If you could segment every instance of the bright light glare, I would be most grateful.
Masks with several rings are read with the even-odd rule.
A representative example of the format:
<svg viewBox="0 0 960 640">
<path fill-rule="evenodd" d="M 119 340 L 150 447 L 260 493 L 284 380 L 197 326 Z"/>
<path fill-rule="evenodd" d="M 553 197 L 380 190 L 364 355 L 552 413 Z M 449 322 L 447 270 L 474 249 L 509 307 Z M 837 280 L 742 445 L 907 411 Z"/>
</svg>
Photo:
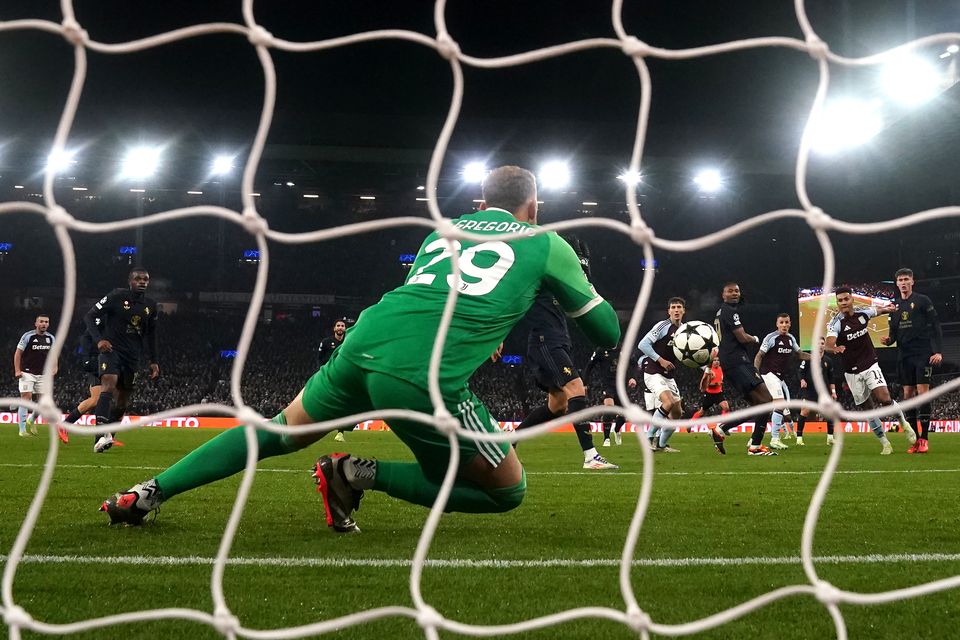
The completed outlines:
<svg viewBox="0 0 960 640">
<path fill-rule="evenodd" d="M 232 170 L 234 157 L 229 155 L 217 155 L 214 159 L 211 165 L 211 175 L 223 175 L 227 174 Z"/>
<path fill-rule="evenodd" d="M 542 166 L 538 176 L 542 187 L 546 190 L 556 189 L 560 189 L 568 185 L 570 181 L 570 172 L 568 164 L 562 161 L 551 161 Z"/>
<path fill-rule="evenodd" d="M 719 191 L 723 186 L 723 179 L 719 170 L 715 169 L 705 169 L 698 172 L 694 178 L 694 182 L 702 192 L 713 193 Z"/>
<path fill-rule="evenodd" d="M 841 100 L 825 106 L 819 117 L 811 123 L 812 148 L 820 153 L 829 154 L 865 144 L 880 132 L 883 126 L 883 121 L 879 111 L 879 104 L 854 100 Z"/>
<path fill-rule="evenodd" d="M 47 159 L 47 171 L 58 174 L 68 169 L 70 165 L 75 164 L 75 152 L 71 152 L 66 150 L 50 153 Z"/>
<path fill-rule="evenodd" d="M 130 178 L 144 178 L 152 176 L 158 170 L 161 153 L 161 149 L 153 147 L 138 147 L 129 150 L 124 158 L 121 171 L 121 177 Z"/>
<path fill-rule="evenodd" d="M 946 51 L 952 54 L 960 52 L 960 45 L 954 44 L 952 44 L 947 47 Z"/>
<path fill-rule="evenodd" d="M 625 170 L 621 174 L 617 176 L 617 179 L 622 181 L 628 186 L 635 186 L 641 183 L 642 177 L 639 172 Z"/>
<path fill-rule="evenodd" d="M 881 85 L 888 96 L 893 100 L 903 105 L 914 106 L 921 104 L 933 98 L 939 93 L 941 86 L 941 75 L 934 65 L 915 56 L 906 56 L 893 61 L 884 67 L 881 73 Z"/>
<path fill-rule="evenodd" d="M 486 176 L 488 172 L 487 168 L 483 162 L 470 162 L 464 166 L 463 173 L 463 180 L 468 183 L 472 183 L 477 184 L 481 183 Z"/>
</svg>

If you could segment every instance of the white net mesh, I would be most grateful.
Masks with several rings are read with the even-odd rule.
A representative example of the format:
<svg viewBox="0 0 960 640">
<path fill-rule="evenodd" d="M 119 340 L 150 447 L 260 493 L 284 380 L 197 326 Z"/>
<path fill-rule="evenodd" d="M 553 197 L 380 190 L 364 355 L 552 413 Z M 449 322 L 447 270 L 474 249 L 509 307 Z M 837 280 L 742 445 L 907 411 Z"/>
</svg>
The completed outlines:
<svg viewBox="0 0 960 640">
<path fill-rule="evenodd" d="M 414 618 L 430 639 L 442 629 L 473 636 L 498 636 L 552 626 L 577 619 L 596 618 L 619 622 L 646 638 L 650 632 L 674 637 L 712 629 L 783 598 L 804 593 L 816 597 L 831 614 L 838 638 L 848 637 L 840 604 L 880 604 L 960 587 L 960 575 L 890 592 L 864 594 L 841 590 L 820 579 L 814 564 L 813 539 L 820 510 L 843 451 L 843 430 L 837 432 L 837 440 L 807 511 L 801 541 L 801 559 L 808 583 L 779 588 L 709 617 L 677 625 L 657 624 L 638 604 L 630 573 L 653 486 L 653 455 L 648 447 L 639 446 L 643 462 L 642 486 L 620 562 L 620 589 L 625 605 L 620 609 L 587 606 L 513 624 L 478 626 L 443 617 L 421 594 L 422 571 L 454 481 L 459 455 L 457 437 L 500 442 L 537 437 L 564 422 L 594 417 L 612 408 L 594 407 L 518 434 L 484 434 L 463 430 L 443 406 L 437 378 L 440 358 L 457 297 L 457 287 L 451 288 L 429 366 L 429 391 L 436 410 L 434 416 L 403 410 L 377 411 L 303 428 L 322 432 L 373 418 L 403 418 L 434 426 L 449 436 L 451 458 L 442 488 L 424 526 L 413 558 L 409 584 L 414 607 L 384 607 L 298 627 L 264 631 L 247 628 L 232 614 L 224 596 L 223 577 L 230 549 L 254 479 L 257 457 L 256 429 L 281 430 L 244 403 L 240 382 L 265 293 L 269 263 L 268 239 L 289 245 L 315 242 L 377 229 L 416 225 L 438 230 L 446 240 L 482 238 L 456 229 L 441 215 L 435 196 L 440 171 L 463 99 L 463 65 L 485 68 L 505 68 L 597 48 L 619 49 L 634 61 L 642 89 L 630 170 L 639 173 L 653 88 L 645 59 L 687 59 L 761 47 L 785 47 L 808 53 L 819 68 L 819 85 L 796 160 L 795 187 L 802 208 L 771 211 L 709 235 L 681 242 L 657 238 L 641 217 L 634 188 L 625 189 L 630 224 L 598 217 L 545 225 L 547 231 L 598 225 L 626 235 L 643 248 L 644 258 L 652 265 L 654 248 L 689 253 L 784 218 L 805 219 L 822 247 L 824 266 L 823 291 L 834 285 L 834 253 L 827 233 L 872 234 L 960 214 L 960 207 L 944 207 L 878 223 L 851 223 L 833 219 L 809 200 L 806 181 L 812 121 L 822 108 L 830 78 L 830 64 L 853 66 L 876 65 L 908 49 L 960 41 L 960 34 L 945 33 L 922 38 L 882 53 L 860 59 L 835 55 L 809 24 L 803 0 L 795 0 L 795 14 L 805 40 L 785 37 L 756 38 L 682 50 L 656 48 L 626 33 L 622 23 L 622 0 L 613 0 L 610 17 L 617 37 L 587 39 L 500 58 L 477 58 L 464 54 L 445 26 L 445 1 L 437 0 L 434 9 L 435 37 L 405 30 L 380 30 L 314 42 L 292 42 L 276 38 L 256 22 L 252 0 L 243 0 L 244 24 L 214 23 L 191 26 L 131 42 L 110 44 L 93 41 L 76 20 L 71 0 L 62 0 L 63 23 L 31 19 L 0 22 L 0 31 L 37 30 L 60 35 L 73 46 L 75 63 L 73 79 L 51 152 L 61 154 L 70 134 L 87 72 L 87 50 L 108 54 L 129 54 L 186 39 L 224 33 L 245 37 L 255 49 L 264 74 L 264 98 L 258 129 L 242 177 L 242 211 L 212 206 L 188 207 L 115 222 L 95 223 L 78 220 L 55 201 L 53 172 L 47 171 L 43 185 L 44 206 L 26 202 L 0 203 L 0 214 L 29 213 L 44 217 L 53 229 L 63 256 L 65 290 L 57 335 L 66 337 L 74 310 L 76 287 L 75 251 L 68 232 L 103 233 L 197 216 L 215 217 L 240 226 L 257 239 L 260 264 L 231 375 L 232 406 L 203 404 L 203 409 L 235 417 L 246 425 L 248 456 L 243 478 L 210 576 L 214 612 L 186 609 L 167 609 L 139 611 L 64 624 L 49 624 L 33 618 L 14 600 L 13 583 L 55 472 L 60 442 L 51 428 L 49 450 L 39 486 L 3 568 L 1 610 L 11 638 L 18 639 L 24 629 L 47 634 L 65 634 L 139 621 L 181 619 L 207 624 L 226 637 L 287 638 L 312 636 L 391 616 Z M 253 183 L 274 112 L 277 82 L 270 50 L 313 52 L 386 39 L 406 40 L 432 49 L 449 62 L 454 84 L 449 111 L 433 151 L 427 178 L 430 220 L 411 217 L 393 218 L 298 234 L 272 231 L 255 206 Z M 813 373 L 820 401 L 790 401 L 789 407 L 814 409 L 829 419 L 864 420 L 885 415 L 885 409 L 849 413 L 830 397 L 814 352 Z M 635 344 L 654 281 L 654 272 L 647 269 L 623 343 Z M 660 422 L 629 401 L 625 385 L 625 359 L 621 359 L 617 382 L 620 410 L 632 423 Z M 2 404 L 26 406 L 53 424 L 62 416 L 49 393 L 37 404 L 16 398 L 0 398 Z M 938 387 L 932 394 L 903 402 L 902 409 L 911 409 L 960 387 L 960 378 Z M 155 419 L 199 410 L 200 405 L 173 409 L 125 426 L 116 426 L 117 431 L 131 430 Z M 823 334 L 827 296 L 823 296 L 815 324 L 814 345 Z M 53 347 L 44 372 L 49 380 L 65 339 Z M 729 414 L 730 421 L 756 414 L 753 407 Z M 455 272 L 459 273 L 456 250 L 452 252 Z M 505 234 L 484 240 L 518 237 Z M 696 421 L 683 421 L 671 426 L 691 425 Z"/>
</svg>

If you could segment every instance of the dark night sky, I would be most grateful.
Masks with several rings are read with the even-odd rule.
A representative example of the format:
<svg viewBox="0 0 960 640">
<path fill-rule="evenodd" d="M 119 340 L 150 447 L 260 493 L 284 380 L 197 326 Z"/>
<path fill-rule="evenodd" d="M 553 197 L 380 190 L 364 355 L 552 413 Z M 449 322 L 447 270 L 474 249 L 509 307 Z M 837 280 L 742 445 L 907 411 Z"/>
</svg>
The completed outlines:
<svg viewBox="0 0 960 640">
<path fill-rule="evenodd" d="M 646 168 L 654 177 L 667 159 L 692 163 L 704 159 L 770 177 L 737 186 L 738 201 L 712 211 L 665 192 L 674 187 L 660 184 L 662 205 L 645 212 L 663 237 L 691 237 L 773 208 L 798 206 L 789 174 L 817 79 L 815 62 L 800 51 L 767 49 L 678 62 L 649 60 L 654 86 Z M 123 143 L 135 138 L 177 140 L 192 149 L 246 148 L 255 131 L 262 95 L 261 71 L 252 48 L 241 36 L 215 34 L 130 55 L 89 54 L 89 75 L 71 143 L 89 145 L 88 157 L 104 162 Z M 300 54 L 272 51 L 278 74 L 278 104 L 269 144 L 430 150 L 446 114 L 452 85 L 448 64 L 433 51 L 412 43 L 379 41 L 320 53 Z M 498 152 L 494 160 L 547 152 L 616 158 L 625 165 L 632 147 L 640 90 L 633 62 L 616 50 L 595 50 L 512 69 L 484 70 L 465 67 L 466 93 L 460 122 L 450 147 L 449 166 L 465 154 Z M 0 167 L 7 167 L 52 138 L 72 74 L 72 49 L 56 36 L 31 32 L 0 33 Z M 451 0 L 446 9 L 448 28 L 466 54 L 484 57 L 505 55 L 589 37 L 614 37 L 608 3 L 595 0 L 572 2 L 489 0 L 468 2 Z M 665 0 L 624 3 L 626 31 L 658 47 L 681 48 L 767 35 L 801 37 L 790 0 Z M 870 54 L 926 34 L 960 30 L 958 0 L 812 0 L 806 4 L 813 26 L 837 53 L 854 56 Z M 936 135 L 916 143 L 908 135 L 902 156 L 865 156 L 841 165 L 814 161 L 810 193 L 850 220 L 890 217 L 957 199 L 950 189 L 906 189 L 890 180 L 918 163 L 896 160 L 935 152 Z M 432 2 L 286 0 L 255 5 L 258 21 L 276 36 L 296 41 L 318 40 L 373 29 L 398 27 L 433 35 Z M 92 0 L 76 2 L 76 16 L 94 39 L 116 43 L 210 20 L 241 22 L 240 2 Z M 788 225 L 739 239 L 735 253 L 746 260 L 780 254 L 785 238 L 798 253 L 815 247 L 802 225 Z M 35 17 L 59 21 L 59 2 L 33 0 L 0 3 L 0 20 Z M 770 297 L 820 278 L 818 255 L 793 269 L 789 286 L 767 286 Z M 841 267 L 855 274 L 895 268 L 896 255 L 873 262 L 840 257 Z M 700 264 L 665 255 L 665 264 L 673 260 L 678 285 L 696 279 Z M 838 90 L 870 80 L 869 72 L 833 69 Z M 858 240 L 860 254 L 882 252 L 890 237 Z M 730 256 L 730 245 L 711 256 Z M 937 233 L 930 225 L 917 233 Z"/>
</svg>

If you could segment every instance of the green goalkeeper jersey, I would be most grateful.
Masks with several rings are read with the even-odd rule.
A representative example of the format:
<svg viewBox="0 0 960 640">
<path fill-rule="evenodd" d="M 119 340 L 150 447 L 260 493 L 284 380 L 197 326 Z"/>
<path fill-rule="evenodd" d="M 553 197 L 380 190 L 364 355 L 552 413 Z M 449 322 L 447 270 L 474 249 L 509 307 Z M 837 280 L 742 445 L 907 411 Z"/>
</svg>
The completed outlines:
<svg viewBox="0 0 960 640">
<path fill-rule="evenodd" d="M 508 241 L 453 241 L 462 274 L 455 309 L 444 346 L 440 370 L 441 387 L 458 389 L 494 351 L 513 327 L 526 313 L 540 290 L 550 290 L 569 317 L 573 318 L 592 342 L 601 347 L 615 347 L 621 334 L 615 311 L 590 285 L 571 246 L 554 232 L 532 235 L 533 225 L 518 222 L 511 213 L 500 209 L 485 209 L 452 221 L 460 229 L 482 235 L 525 232 L 530 236 Z M 429 361 L 450 287 L 455 284 L 449 247 L 436 231 L 424 240 L 404 284 L 384 295 L 378 303 L 363 312 L 340 346 L 340 355 L 366 369 L 388 374 L 426 387 Z"/>
</svg>

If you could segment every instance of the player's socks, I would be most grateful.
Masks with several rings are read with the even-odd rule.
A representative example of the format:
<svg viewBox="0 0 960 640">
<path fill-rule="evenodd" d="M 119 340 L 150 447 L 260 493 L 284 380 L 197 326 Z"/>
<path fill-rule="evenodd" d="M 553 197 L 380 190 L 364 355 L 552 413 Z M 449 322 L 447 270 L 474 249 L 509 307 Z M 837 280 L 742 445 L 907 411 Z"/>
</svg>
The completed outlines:
<svg viewBox="0 0 960 640">
<path fill-rule="evenodd" d="M 613 426 L 612 422 L 609 423 L 604 421 L 600 424 L 602 424 L 603 434 L 603 438 L 605 441 L 609 441 L 610 437 L 611 430 Z"/>
<path fill-rule="evenodd" d="M 96 426 L 104 425 L 110 422 L 110 410 L 112 399 L 111 393 L 101 393 L 98 398 L 95 410 L 96 422 Z M 94 433 L 94 442 L 98 441 L 104 434 L 102 433 Z"/>
<path fill-rule="evenodd" d="M 930 421 L 932 414 L 932 407 L 930 403 L 928 403 L 921 406 L 918 410 L 917 424 L 915 428 L 919 437 L 928 442 L 929 438 L 929 431 Z"/>
<path fill-rule="evenodd" d="M 759 447 L 762 443 L 763 438 L 767 427 L 767 413 L 764 413 L 754 417 L 754 427 L 751 436 L 751 447 Z"/>
<path fill-rule="evenodd" d="M 797 421 L 796 434 L 798 438 L 803 438 L 804 429 L 807 417 L 801 414 Z"/>
<path fill-rule="evenodd" d="M 835 427 L 835 423 L 832 421 L 827 421 L 827 434 L 831 436 L 833 436 Z"/>
<path fill-rule="evenodd" d="M 573 425 L 582 450 L 586 453 L 588 449 L 593 449 L 593 440 L 589 422 L 580 422 Z M 587 408 L 587 400 L 585 396 L 576 396 L 568 400 L 568 413 L 572 414 Z"/>
<path fill-rule="evenodd" d="M 64 422 L 75 423 L 82 416 L 77 406 L 71 410 L 71 411 L 64 420 Z"/>
<path fill-rule="evenodd" d="M 699 409 L 695 412 L 694 413 L 691 418 L 694 419 L 698 419 L 703 416 L 704 413 L 702 408 L 700 409 Z"/>
<path fill-rule="evenodd" d="M 27 416 L 28 412 L 26 407 L 18 407 L 18 419 L 19 431 L 21 434 L 26 433 L 26 424 Z"/>
<path fill-rule="evenodd" d="M 441 484 L 427 478 L 419 464 L 415 462 L 376 461 L 372 488 L 399 499 L 426 507 L 432 507 L 440 490 Z M 492 489 L 485 489 L 473 483 L 463 480 L 458 480 L 454 483 L 444 512 L 481 513 L 505 512 L 521 504 L 526 486 L 526 474 L 524 470 L 520 483 L 511 487 Z M 362 484 L 352 485 L 355 489 L 362 489 Z"/>
<path fill-rule="evenodd" d="M 884 430 L 882 422 L 878 418 L 874 418 L 867 421 L 871 429 L 878 439 L 882 442 L 886 440 L 886 436 Z"/>
<path fill-rule="evenodd" d="M 781 436 L 781 431 L 783 428 L 783 414 L 778 411 L 774 411 L 771 416 L 771 441 L 779 441 Z"/>
<path fill-rule="evenodd" d="M 666 448 L 668 443 L 669 439 L 675 431 L 675 429 L 670 427 L 665 427 L 661 429 L 659 436 L 659 448 Z"/>
<path fill-rule="evenodd" d="M 156 476 L 157 484 L 161 487 L 165 500 L 183 492 L 230 476 L 244 469 L 246 465 L 247 448 L 244 427 L 239 426 L 224 432 L 202 445 Z M 279 434 L 256 429 L 256 436 L 258 444 L 258 459 L 291 453 L 302 448 L 289 434 Z M 287 424 L 282 412 L 271 420 L 280 424 Z"/>
</svg>

